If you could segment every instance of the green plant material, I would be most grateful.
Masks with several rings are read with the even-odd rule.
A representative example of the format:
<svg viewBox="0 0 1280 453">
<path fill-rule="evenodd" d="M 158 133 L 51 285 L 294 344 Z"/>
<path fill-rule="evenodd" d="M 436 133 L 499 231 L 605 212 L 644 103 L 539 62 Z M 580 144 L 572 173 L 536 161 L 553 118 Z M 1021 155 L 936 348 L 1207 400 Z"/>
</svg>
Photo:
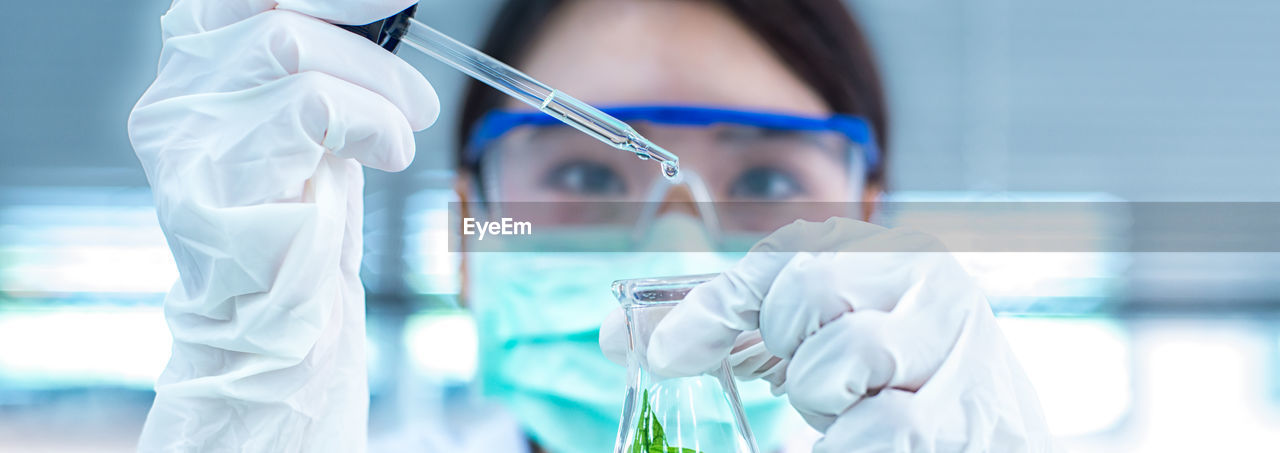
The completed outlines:
<svg viewBox="0 0 1280 453">
<path fill-rule="evenodd" d="M 650 406 L 648 390 L 643 391 L 640 414 L 631 450 L 632 453 L 702 453 L 693 449 L 669 446 L 666 440 L 664 430 L 660 422 Z"/>
</svg>

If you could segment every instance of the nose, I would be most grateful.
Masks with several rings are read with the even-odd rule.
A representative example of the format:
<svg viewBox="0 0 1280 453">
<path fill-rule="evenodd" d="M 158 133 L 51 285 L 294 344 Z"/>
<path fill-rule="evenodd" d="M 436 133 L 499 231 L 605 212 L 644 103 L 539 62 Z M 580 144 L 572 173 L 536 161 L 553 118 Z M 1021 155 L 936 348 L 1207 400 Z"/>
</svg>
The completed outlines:
<svg viewBox="0 0 1280 453">
<path fill-rule="evenodd" d="M 657 212 L 658 216 L 677 213 L 684 214 L 696 219 L 701 217 L 693 194 L 688 185 L 684 184 L 677 184 L 673 187 L 669 188 L 662 200 L 660 202 L 660 206 Z"/>
</svg>

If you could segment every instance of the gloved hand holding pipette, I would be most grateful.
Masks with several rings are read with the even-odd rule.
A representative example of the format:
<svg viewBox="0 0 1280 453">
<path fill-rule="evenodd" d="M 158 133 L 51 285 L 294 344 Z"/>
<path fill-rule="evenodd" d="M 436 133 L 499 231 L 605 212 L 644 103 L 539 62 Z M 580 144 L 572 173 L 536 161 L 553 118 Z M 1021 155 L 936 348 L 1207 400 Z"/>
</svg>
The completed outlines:
<svg viewBox="0 0 1280 453">
<path fill-rule="evenodd" d="M 365 358 L 364 293 L 358 274 L 361 255 L 362 165 L 395 172 L 406 167 L 414 157 L 413 131 L 431 126 L 439 112 L 436 93 L 418 71 L 376 45 L 328 23 L 366 23 L 405 9 L 413 0 L 298 0 L 271 2 L 240 0 L 177 0 L 162 21 L 164 44 L 157 78 L 133 109 L 128 133 L 154 192 L 158 216 L 182 276 L 165 301 L 165 315 L 174 337 L 173 356 L 156 386 L 157 395 L 140 440 L 139 451 L 363 452 L 368 398 Z"/>
<path fill-rule="evenodd" d="M 413 132 L 433 124 L 439 110 L 437 96 L 421 74 L 391 53 L 398 39 L 612 146 L 660 164 L 664 176 L 677 176 L 678 159 L 616 119 L 411 19 L 413 0 L 349 2 L 308 0 L 274 2 L 177 0 L 163 19 L 164 43 L 158 77 L 136 105 L 129 122 L 130 139 L 152 185 L 160 220 L 182 276 L 166 300 L 166 313 L 175 341 L 172 359 L 157 385 L 157 398 L 139 443 L 144 451 L 223 445 L 235 451 L 358 451 L 363 448 L 367 398 L 364 355 L 363 289 L 358 274 L 361 255 L 362 165 L 389 171 L 401 171 L 414 159 Z M 332 24 L 370 24 L 339 28 Z"/>
</svg>

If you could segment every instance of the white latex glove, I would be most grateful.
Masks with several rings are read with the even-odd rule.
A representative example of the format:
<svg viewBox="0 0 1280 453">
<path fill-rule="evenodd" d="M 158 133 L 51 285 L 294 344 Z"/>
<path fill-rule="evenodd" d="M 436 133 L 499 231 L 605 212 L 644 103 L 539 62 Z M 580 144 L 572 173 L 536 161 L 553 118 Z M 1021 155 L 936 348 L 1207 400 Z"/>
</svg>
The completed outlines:
<svg viewBox="0 0 1280 453">
<path fill-rule="evenodd" d="M 1032 452 L 1055 451 L 1036 394 L 1008 347 L 986 300 L 976 284 L 933 237 L 909 231 L 891 230 L 858 221 L 835 218 L 823 223 L 798 221 L 771 234 L 730 270 L 694 290 L 656 326 L 648 346 L 647 361 L 655 372 L 669 376 L 694 375 L 712 370 L 728 355 L 738 377 L 761 377 L 771 382 L 776 394 L 787 394 L 793 407 L 824 436 L 814 447 L 814 452 Z M 615 362 L 624 359 L 626 340 L 625 323 L 617 311 L 602 326 L 601 347 Z"/>
<path fill-rule="evenodd" d="M 416 0 L 177 0 L 161 21 L 164 41 L 157 78 L 134 108 L 129 120 L 129 136 L 151 184 L 160 221 L 182 277 L 165 300 L 165 315 L 174 339 L 172 357 L 156 385 L 156 398 L 140 438 L 140 451 L 357 452 L 365 450 L 368 391 L 366 379 L 363 289 L 358 274 L 362 248 L 362 165 L 390 171 L 402 170 L 413 160 L 413 130 L 428 127 L 439 113 L 435 91 L 417 71 L 377 45 L 327 23 L 363 24 L 394 14 Z"/>
</svg>

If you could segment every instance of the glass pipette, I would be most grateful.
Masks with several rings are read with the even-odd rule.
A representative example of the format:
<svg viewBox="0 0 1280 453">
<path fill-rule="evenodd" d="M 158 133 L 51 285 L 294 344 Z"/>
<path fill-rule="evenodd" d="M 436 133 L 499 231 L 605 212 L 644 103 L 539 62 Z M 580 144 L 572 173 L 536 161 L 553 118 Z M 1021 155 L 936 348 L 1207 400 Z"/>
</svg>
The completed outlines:
<svg viewBox="0 0 1280 453">
<path fill-rule="evenodd" d="M 520 71 L 454 39 L 412 18 L 414 6 L 405 11 L 382 21 L 363 26 L 343 26 L 347 29 L 362 35 L 394 51 L 397 40 L 455 68 L 615 148 L 632 153 L 643 159 L 650 159 L 660 164 L 664 176 L 673 180 L 679 173 L 678 157 L 640 135 L 636 130 L 624 122 L 536 80 Z"/>
</svg>

